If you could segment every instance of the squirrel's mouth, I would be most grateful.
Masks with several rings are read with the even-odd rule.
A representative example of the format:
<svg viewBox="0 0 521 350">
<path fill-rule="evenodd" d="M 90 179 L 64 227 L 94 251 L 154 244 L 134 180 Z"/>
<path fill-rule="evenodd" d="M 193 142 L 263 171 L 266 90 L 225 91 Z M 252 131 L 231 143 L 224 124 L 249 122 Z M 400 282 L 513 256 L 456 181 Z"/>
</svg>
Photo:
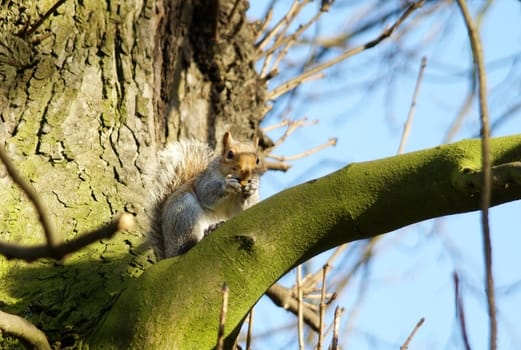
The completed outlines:
<svg viewBox="0 0 521 350">
<path fill-rule="evenodd" d="M 238 179 L 239 182 L 241 186 L 246 186 L 250 183 L 250 179 Z"/>
</svg>

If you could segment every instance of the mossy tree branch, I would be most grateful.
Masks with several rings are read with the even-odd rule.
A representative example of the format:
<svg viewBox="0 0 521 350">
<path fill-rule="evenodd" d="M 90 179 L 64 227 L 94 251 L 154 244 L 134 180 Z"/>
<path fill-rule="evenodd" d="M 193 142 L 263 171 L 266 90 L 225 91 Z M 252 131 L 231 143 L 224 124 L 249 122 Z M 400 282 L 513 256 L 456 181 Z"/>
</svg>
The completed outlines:
<svg viewBox="0 0 521 350">
<path fill-rule="evenodd" d="M 221 302 L 221 287 L 225 281 L 230 289 L 226 333 L 231 340 L 249 309 L 276 280 L 296 265 L 326 250 L 343 243 L 376 236 L 426 219 L 480 209 L 479 186 L 475 173 L 480 171 L 481 155 L 479 140 L 468 140 L 427 150 L 369 162 L 352 164 L 323 178 L 303 184 L 280 193 L 260 203 L 227 223 L 183 256 L 162 261 L 149 269 L 122 294 L 98 330 L 90 340 L 94 348 L 161 349 L 168 348 L 191 349 L 209 349 L 214 348 Z M 491 139 L 491 161 L 505 182 L 502 186 L 492 186 L 492 206 L 521 198 L 520 168 L 500 165 L 518 161 L 521 157 L 521 135 Z"/>
</svg>

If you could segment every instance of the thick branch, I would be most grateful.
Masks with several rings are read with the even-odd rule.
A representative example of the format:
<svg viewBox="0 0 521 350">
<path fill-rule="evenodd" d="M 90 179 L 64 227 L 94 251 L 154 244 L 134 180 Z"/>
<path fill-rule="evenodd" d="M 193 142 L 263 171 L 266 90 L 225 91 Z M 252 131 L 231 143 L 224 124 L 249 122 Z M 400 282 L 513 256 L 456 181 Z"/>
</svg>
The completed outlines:
<svg viewBox="0 0 521 350">
<path fill-rule="evenodd" d="M 326 250 L 346 242 L 372 237 L 427 219 L 452 214 L 480 209 L 479 195 L 461 186 L 461 178 L 469 179 L 469 171 L 479 171 L 481 164 L 480 140 L 470 140 L 421 151 L 364 163 L 355 163 L 327 176 L 287 190 L 260 203 L 229 221 L 183 256 L 164 260 L 150 268 L 121 295 L 111 311 L 91 340 L 91 346 L 118 349 L 190 348 L 209 349 L 214 346 L 221 302 L 221 287 L 225 281 L 230 289 L 226 332 L 230 337 L 255 303 L 275 281 L 296 265 Z M 491 154 L 493 167 L 521 160 L 521 135 L 491 139 Z M 517 176 L 509 176 L 508 186 L 493 186 L 491 204 L 496 205 L 521 198 L 521 186 Z M 515 165 L 509 172 L 517 172 Z"/>
<path fill-rule="evenodd" d="M 31 323 L 20 316 L 14 315 L 0 311 L 0 329 L 18 338 L 31 345 L 34 349 L 41 350 L 50 350 L 51 348 L 45 335 L 45 334 Z"/>
</svg>

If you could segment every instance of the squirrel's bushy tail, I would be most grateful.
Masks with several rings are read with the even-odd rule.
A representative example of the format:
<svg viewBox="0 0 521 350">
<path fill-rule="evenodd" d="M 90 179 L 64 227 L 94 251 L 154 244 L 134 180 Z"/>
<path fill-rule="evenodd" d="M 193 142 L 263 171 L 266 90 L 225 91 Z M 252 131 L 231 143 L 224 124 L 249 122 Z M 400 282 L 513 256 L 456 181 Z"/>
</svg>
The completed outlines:
<svg viewBox="0 0 521 350">
<path fill-rule="evenodd" d="M 196 140 L 181 140 L 181 141 L 170 144 L 163 150 L 158 155 L 155 165 L 146 176 L 145 183 L 149 190 L 148 207 L 146 210 L 148 218 L 150 231 L 149 236 L 156 255 L 159 260 L 164 258 L 164 245 L 161 220 L 161 210 L 166 199 L 182 185 L 206 169 L 214 157 L 214 153 L 207 144 Z"/>
</svg>

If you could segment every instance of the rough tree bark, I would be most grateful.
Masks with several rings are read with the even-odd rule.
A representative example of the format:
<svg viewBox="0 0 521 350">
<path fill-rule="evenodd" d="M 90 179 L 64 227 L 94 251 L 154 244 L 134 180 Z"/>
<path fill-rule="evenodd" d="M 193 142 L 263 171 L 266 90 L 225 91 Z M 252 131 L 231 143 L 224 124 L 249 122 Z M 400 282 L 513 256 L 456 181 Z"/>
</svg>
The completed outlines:
<svg viewBox="0 0 521 350">
<path fill-rule="evenodd" d="M 44 18 L 56 1 L 14 1 L 0 8 L 0 121 L 0 142 L 23 175 L 29 179 L 48 208 L 61 240 L 69 240 L 110 220 L 118 213 L 127 212 L 139 218 L 142 213 L 147 190 L 143 185 L 142 176 L 164 143 L 183 137 L 195 137 L 215 145 L 215 137 L 226 129 L 246 138 L 256 134 L 261 117 L 265 83 L 259 80 L 254 70 L 253 29 L 245 20 L 246 1 L 170 1 L 156 0 L 134 1 L 59 1 L 57 9 Z M 143 243 L 146 229 L 139 223 L 134 231 L 93 245 L 61 262 L 44 260 L 31 264 L 0 258 L 0 306 L 3 310 L 24 316 L 46 332 L 52 343 L 58 347 L 81 344 L 99 321 L 129 280 L 139 275 L 153 258 Z M 1 167 L 0 192 L 0 240 L 28 244 L 43 243 L 43 234 L 33 208 Z"/>
</svg>

